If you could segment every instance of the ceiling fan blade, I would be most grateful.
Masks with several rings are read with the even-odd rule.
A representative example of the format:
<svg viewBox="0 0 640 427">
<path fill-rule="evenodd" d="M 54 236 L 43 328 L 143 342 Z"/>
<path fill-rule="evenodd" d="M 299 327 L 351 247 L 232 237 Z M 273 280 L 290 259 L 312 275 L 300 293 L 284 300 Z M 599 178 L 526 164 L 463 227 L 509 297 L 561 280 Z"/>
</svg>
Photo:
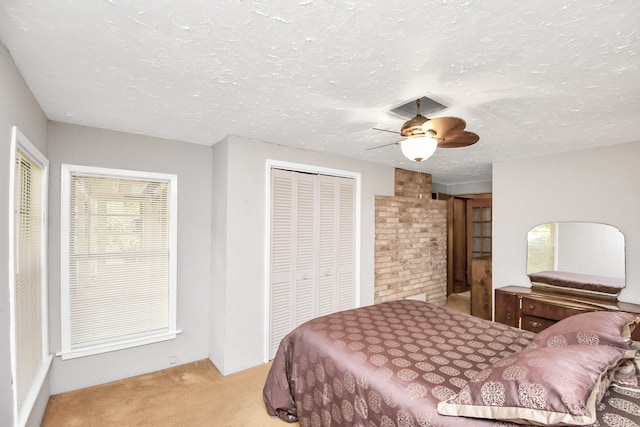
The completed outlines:
<svg viewBox="0 0 640 427">
<path fill-rule="evenodd" d="M 421 126 L 426 133 L 429 133 L 438 138 L 444 138 L 449 135 L 458 133 L 464 131 L 466 124 L 465 120 L 455 117 L 442 117 L 428 120 Z"/>
<path fill-rule="evenodd" d="M 368 148 L 366 148 L 367 152 L 369 150 L 373 150 L 385 147 L 396 144 L 398 144 L 402 141 L 396 141 L 398 142 L 394 142 L 381 145 Z"/>
<path fill-rule="evenodd" d="M 372 128 L 373 130 L 386 132 L 391 133 L 398 134 L 399 136 L 400 132 L 389 130 L 377 128 Z"/>
<path fill-rule="evenodd" d="M 440 139 L 438 139 L 438 148 L 457 148 L 469 146 L 474 144 L 479 141 L 479 136 L 472 132 L 467 131 L 463 131 Z"/>
</svg>

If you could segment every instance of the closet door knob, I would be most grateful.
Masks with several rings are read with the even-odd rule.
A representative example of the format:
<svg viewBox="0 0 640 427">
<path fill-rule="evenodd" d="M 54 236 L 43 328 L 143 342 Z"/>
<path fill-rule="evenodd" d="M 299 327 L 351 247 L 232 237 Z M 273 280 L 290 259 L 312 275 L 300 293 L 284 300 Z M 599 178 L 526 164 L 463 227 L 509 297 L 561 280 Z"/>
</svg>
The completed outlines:
<svg viewBox="0 0 640 427">
<path fill-rule="evenodd" d="M 309 279 L 309 276 L 308 275 L 304 275 L 303 278 L 305 280 Z"/>
</svg>

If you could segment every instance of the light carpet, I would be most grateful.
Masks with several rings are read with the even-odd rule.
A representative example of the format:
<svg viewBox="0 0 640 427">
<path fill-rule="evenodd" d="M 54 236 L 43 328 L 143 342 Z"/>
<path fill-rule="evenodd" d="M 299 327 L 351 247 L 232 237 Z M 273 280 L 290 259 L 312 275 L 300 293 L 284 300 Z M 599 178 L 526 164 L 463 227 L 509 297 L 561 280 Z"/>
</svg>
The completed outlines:
<svg viewBox="0 0 640 427">
<path fill-rule="evenodd" d="M 262 390 L 271 364 L 266 364 L 223 377 L 209 360 L 202 360 L 180 366 L 97 386 L 51 396 L 41 427 L 127 427 L 131 426 L 178 427 L 237 427 L 262 426 L 297 427 L 299 423 L 289 424 L 267 414 L 262 398 Z M 469 293 L 449 295 L 446 307 L 469 313 Z"/>
<path fill-rule="evenodd" d="M 466 313 L 470 313 L 470 291 L 461 293 L 449 295 L 447 299 L 446 307 L 449 308 Z"/>
<path fill-rule="evenodd" d="M 299 426 L 298 422 L 290 424 L 278 419 L 271 418 L 266 411 L 262 398 L 262 390 L 270 364 L 260 366 L 227 376 L 222 376 L 208 359 L 119 381 L 51 396 L 41 427 L 106 427 L 141 426 L 168 427 L 172 426 L 191 427 L 209 426 L 222 427 L 270 426 Z"/>
</svg>

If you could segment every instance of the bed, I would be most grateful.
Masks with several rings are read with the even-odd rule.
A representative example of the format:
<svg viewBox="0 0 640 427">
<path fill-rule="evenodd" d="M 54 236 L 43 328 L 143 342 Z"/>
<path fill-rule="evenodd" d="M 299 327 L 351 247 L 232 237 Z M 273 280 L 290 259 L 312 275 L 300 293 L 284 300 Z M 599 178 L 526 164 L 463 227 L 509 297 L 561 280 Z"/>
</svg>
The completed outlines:
<svg viewBox="0 0 640 427">
<path fill-rule="evenodd" d="M 537 343 L 534 333 L 488 321 L 432 304 L 413 300 L 399 300 L 340 312 L 312 320 L 294 330 L 282 340 L 265 383 L 263 394 L 268 414 L 290 422 L 298 421 L 301 426 L 366 426 L 370 427 L 449 426 L 506 426 L 529 423 L 541 424 L 533 415 L 533 420 L 489 412 L 501 405 L 479 406 L 480 410 L 470 414 L 463 409 L 475 406 L 469 399 L 483 395 L 486 384 L 494 386 L 504 380 L 481 382 L 478 377 L 488 377 L 502 364 L 502 375 L 518 376 L 517 363 L 510 365 L 504 362 L 517 357 L 531 363 L 533 353 L 559 351 L 549 343 L 569 345 L 561 354 L 571 354 L 572 365 L 587 365 L 597 359 L 605 368 L 606 374 L 595 374 L 595 384 L 586 404 L 595 408 L 597 420 L 583 417 L 583 408 L 573 402 L 562 401 L 583 425 L 610 426 L 635 426 L 640 424 L 640 389 L 629 330 L 638 320 L 625 312 L 613 321 L 626 326 L 617 329 L 622 338 L 609 342 L 602 338 L 577 334 L 560 332 Z M 561 368 L 559 376 L 545 380 L 565 387 L 572 380 L 564 373 L 567 368 Z M 580 376 L 588 368 L 580 368 L 576 382 L 589 382 Z M 476 393 L 468 387 L 481 384 L 484 391 Z M 569 418 L 564 414 L 555 420 L 560 426 Z M 584 360 L 572 353 L 578 350 L 587 353 Z M 556 375 L 538 362 L 545 375 Z M 448 411 L 459 412 L 465 416 L 442 415 Z M 597 325 L 612 326 L 597 318 Z M 533 389 L 533 407 L 537 395 Z M 502 406 L 510 406 L 508 399 Z"/>
</svg>

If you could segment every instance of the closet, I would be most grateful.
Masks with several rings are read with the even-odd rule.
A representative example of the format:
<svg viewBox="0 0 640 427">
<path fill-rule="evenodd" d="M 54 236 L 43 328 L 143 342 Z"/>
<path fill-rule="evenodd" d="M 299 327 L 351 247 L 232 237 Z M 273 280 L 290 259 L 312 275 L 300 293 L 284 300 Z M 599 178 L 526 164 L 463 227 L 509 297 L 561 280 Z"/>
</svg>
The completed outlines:
<svg viewBox="0 0 640 427">
<path fill-rule="evenodd" d="M 295 327 L 312 318 L 355 307 L 356 267 L 355 244 L 356 228 L 356 179 L 272 168 L 271 172 L 270 211 L 270 284 L 269 302 L 270 318 L 270 357 L 274 356 L 281 339 Z"/>
</svg>

